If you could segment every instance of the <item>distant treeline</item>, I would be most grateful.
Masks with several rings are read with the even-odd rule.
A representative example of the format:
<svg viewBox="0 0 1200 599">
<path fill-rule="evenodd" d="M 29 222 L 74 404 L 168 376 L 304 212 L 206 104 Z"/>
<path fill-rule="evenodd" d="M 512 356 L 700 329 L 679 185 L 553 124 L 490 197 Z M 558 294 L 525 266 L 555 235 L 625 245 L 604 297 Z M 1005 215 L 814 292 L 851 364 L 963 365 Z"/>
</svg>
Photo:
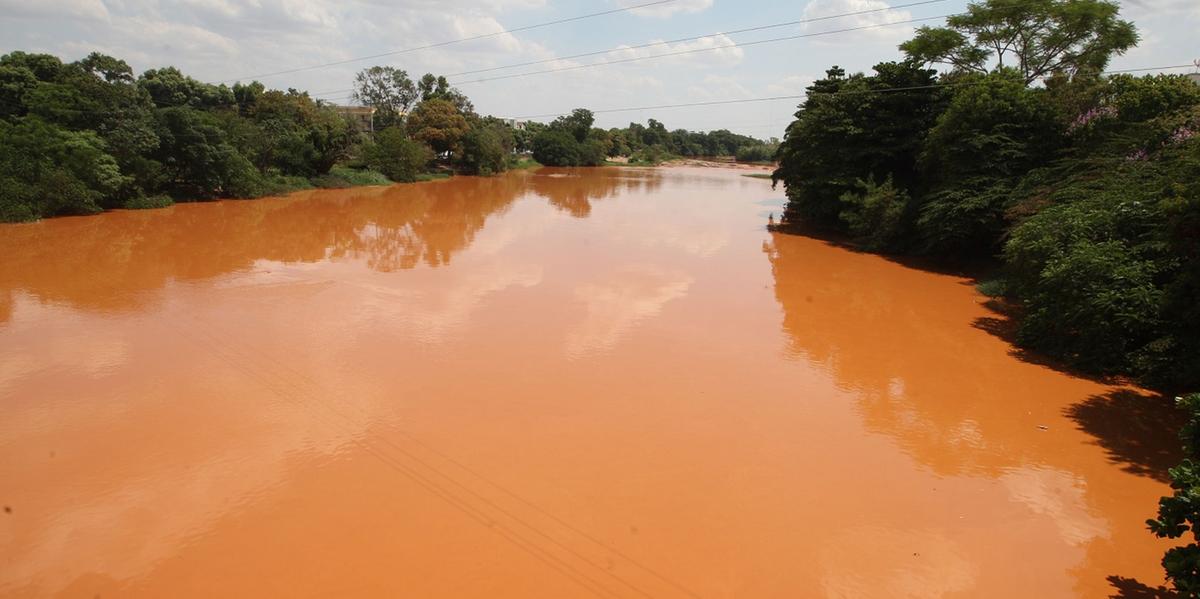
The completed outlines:
<svg viewBox="0 0 1200 599">
<path fill-rule="evenodd" d="M 632 156 L 636 162 L 655 163 L 673 155 L 734 154 L 765 142 L 723 131 L 709 133 L 669 132 L 657 121 L 613 130 L 592 129 L 592 113 L 582 109 L 550 124 L 522 124 L 477 114 L 469 99 L 443 78 L 428 74 L 413 82 L 404 70 L 374 66 L 356 75 L 355 100 L 376 110 L 363 127 L 332 105 L 295 90 L 267 90 L 261 83 L 213 85 L 188 77 L 175 68 L 152 69 L 137 77 L 125 61 L 97 53 L 69 64 L 52 55 L 15 52 L 0 56 L 0 221 L 22 221 L 57 215 L 88 214 L 112 208 L 148 208 L 168 205 L 175 201 L 228 197 L 249 198 L 315 186 L 330 187 L 412 181 L 436 173 L 494 174 L 529 161 L 520 156 L 532 152 L 550 165 L 598 165 L 611 156 Z"/>
<path fill-rule="evenodd" d="M 735 156 L 744 161 L 772 161 L 778 145 L 778 140 L 765 141 L 724 130 L 708 132 L 693 132 L 681 129 L 669 132 L 661 122 L 650 118 L 646 126 L 634 122 L 625 128 L 604 129 L 593 127 L 593 113 L 585 109 L 576 109 L 569 115 L 562 116 L 547 125 L 535 122 L 526 123 L 518 147 L 530 150 L 539 163 L 555 166 L 589 166 L 603 164 L 608 158 L 627 157 L 632 164 L 656 164 L 672 157 L 719 156 Z"/>
<path fill-rule="evenodd" d="M 1022 3 L 1018 13 L 1009 0 L 986 0 L 942 28 L 920 28 L 916 38 L 902 45 L 907 61 L 879 63 L 871 74 L 847 74 L 836 66 L 814 84 L 787 132 L 775 178 L 787 187 L 787 223 L 837 229 L 875 252 L 924 255 L 955 261 L 1000 259 L 1000 276 L 982 286 L 987 293 L 1007 298 L 1018 316 L 1017 342 L 1091 373 L 1129 375 L 1164 389 L 1200 389 L 1200 135 L 1200 87 L 1182 75 L 1100 75 L 1110 56 L 1133 46 L 1137 37 L 1132 25 L 1117 18 L 1117 5 L 1099 0 L 1044 0 Z M 925 67 L 935 61 L 952 65 L 944 76 Z M 1008 67 L 995 66 L 997 46 L 1005 50 Z"/>
</svg>

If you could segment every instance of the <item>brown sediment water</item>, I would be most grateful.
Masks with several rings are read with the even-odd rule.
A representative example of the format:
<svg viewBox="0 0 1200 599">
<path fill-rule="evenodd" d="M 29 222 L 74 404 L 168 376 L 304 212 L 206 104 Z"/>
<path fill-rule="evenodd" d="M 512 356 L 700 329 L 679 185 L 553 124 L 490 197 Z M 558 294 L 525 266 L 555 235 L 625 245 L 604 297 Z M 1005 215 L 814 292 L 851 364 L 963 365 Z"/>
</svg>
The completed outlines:
<svg viewBox="0 0 1200 599">
<path fill-rule="evenodd" d="M 1168 545 L 1146 532 L 1176 442 L 1159 431 L 1163 403 L 1139 390 L 1087 381 L 1015 352 L 969 279 L 907 266 L 812 238 L 766 232 L 767 213 L 780 211 L 781 193 L 732 169 L 603 169 L 524 172 L 402 186 L 298 193 L 285 198 L 207 203 L 0 227 L 0 521 L 0 597 L 1093 597 L 1150 592 L 1162 582 L 1158 561 Z"/>
</svg>

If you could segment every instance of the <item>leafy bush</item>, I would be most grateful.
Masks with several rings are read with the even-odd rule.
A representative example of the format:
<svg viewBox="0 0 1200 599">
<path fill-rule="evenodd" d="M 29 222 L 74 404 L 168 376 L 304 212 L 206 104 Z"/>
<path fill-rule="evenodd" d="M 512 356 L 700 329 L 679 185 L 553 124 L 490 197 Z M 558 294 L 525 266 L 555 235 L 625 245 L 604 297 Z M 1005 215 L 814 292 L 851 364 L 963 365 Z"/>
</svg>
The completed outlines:
<svg viewBox="0 0 1200 599">
<path fill-rule="evenodd" d="M 407 137 L 402 129 L 394 126 L 376 134 L 375 141 L 363 150 L 367 164 L 393 181 L 400 182 L 411 182 L 416 180 L 418 176 L 434 158 L 433 150 L 422 143 Z"/>
<path fill-rule="evenodd" d="M 580 144 L 571 134 L 563 130 L 547 129 L 536 136 L 533 140 L 533 158 L 538 162 L 547 166 L 577 166 L 580 162 Z"/>
<path fill-rule="evenodd" d="M 164 208 L 173 205 L 174 201 L 167 195 L 160 194 L 153 196 L 139 196 L 126 201 L 124 205 L 125 209 L 149 209 Z"/>
<path fill-rule="evenodd" d="M 579 157 L 579 165 L 584 166 L 602 166 L 606 161 L 606 149 L 604 145 L 601 141 L 594 139 L 589 139 L 580 144 Z"/>
<path fill-rule="evenodd" d="M 643 148 L 634 153 L 630 158 L 629 164 L 654 166 L 671 159 L 673 156 L 669 153 L 663 145 L 654 144 Z"/>
<path fill-rule="evenodd" d="M 751 162 L 755 163 L 762 162 L 772 162 L 778 150 L 778 145 L 762 144 L 746 145 L 738 148 L 735 155 L 738 162 Z"/>
<path fill-rule="evenodd" d="M 332 168 L 327 174 L 314 178 L 312 182 L 314 186 L 322 188 L 344 188 L 358 186 L 374 186 L 391 184 L 390 180 L 380 172 L 367 169 L 357 169 L 344 166 L 338 166 Z"/>
<path fill-rule="evenodd" d="M 1175 539 L 1190 535 L 1190 542 L 1186 545 L 1169 549 L 1161 560 L 1167 576 L 1179 592 L 1191 597 L 1200 596 L 1200 393 L 1176 399 L 1178 407 L 1186 412 L 1188 419 L 1180 434 L 1186 456 L 1182 463 L 1169 470 L 1173 495 L 1161 498 L 1159 502 L 1158 517 L 1146 521 L 1148 527 L 1157 537 Z"/>
<path fill-rule="evenodd" d="M 0 177 L 4 182 L 0 186 L 4 193 L 0 215 L 7 220 L 32 220 L 46 216 L 96 213 L 113 202 L 116 193 L 127 181 L 113 157 L 107 153 L 105 144 L 95 133 L 69 131 L 47 123 L 36 117 L 23 117 L 15 125 L 0 120 Z"/>
<path fill-rule="evenodd" d="M 476 127 L 464 135 L 462 141 L 462 151 L 459 162 L 467 173 L 486 176 L 502 172 L 507 168 L 507 153 L 498 134 L 490 127 Z"/>
<path fill-rule="evenodd" d="M 877 184 L 871 179 L 858 181 L 859 193 L 849 192 L 842 195 L 841 200 L 845 206 L 840 216 L 850 231 L 865 248 L 871 251 L 886 251 L 896 249 L 903 240 L 908 228 L 909 205 L 910 199 L 905 191 L 896 189 L 890 176 L 881 184 Z"/>
</svg>

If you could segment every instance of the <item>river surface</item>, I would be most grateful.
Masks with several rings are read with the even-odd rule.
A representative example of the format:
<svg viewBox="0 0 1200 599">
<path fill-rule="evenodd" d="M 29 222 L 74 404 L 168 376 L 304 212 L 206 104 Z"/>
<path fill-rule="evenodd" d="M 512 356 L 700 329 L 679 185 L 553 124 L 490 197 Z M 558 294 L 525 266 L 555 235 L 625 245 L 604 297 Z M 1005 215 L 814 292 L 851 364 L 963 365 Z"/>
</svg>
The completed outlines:
<svg viewBox="0 0 1200 599">
<path fill-rule="evenodd" d="M 1143 528 L 1165 486 L 1162 468 L 1177 458 L 1148 395 L 1072 376 L 1015 351 L 1003 338 L 1004 324 L 966 278 L 915 268 L 811 238 L 767 232 L 764 224 L 783 205 L 782 192 L 730 169 L 602 169 L 533 171 L 382 188 L 303 192 L 283 198 L 192 204 L 0 227 L 0 597 L 738 597 L 1130 597 L 1162 583 L 1158 561 L 1166 546 Z"/>
</svg>

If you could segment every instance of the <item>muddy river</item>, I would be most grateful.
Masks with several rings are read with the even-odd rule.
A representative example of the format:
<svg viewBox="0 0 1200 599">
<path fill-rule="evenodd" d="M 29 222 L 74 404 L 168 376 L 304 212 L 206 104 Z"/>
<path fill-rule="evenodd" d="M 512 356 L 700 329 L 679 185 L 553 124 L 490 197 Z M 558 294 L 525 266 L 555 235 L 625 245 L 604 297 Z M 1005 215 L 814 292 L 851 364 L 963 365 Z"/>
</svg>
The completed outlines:
<svg viewBox="0 0 1200 599">
<path fill-rule="evenodd" d="M 822 240 L 767 232 L 767 216 L 782 206 L 782 192 L 731 169 L 606 169 L 525 172 L 382 188 L 302 192 L 285 198 L 207 203 L 0 227 L 0 597 L 730 597 L 1137 597 L 1162 583 L 1159 560 L 1166 545 L 1146 532 L 1175 443 L 1154 432 L 1162 414 L 1143 392 L 1082 379 L 1015 350 L 1005 339 L 1006 325 L 965 278 L 853 252 Z"/>
</svg>

